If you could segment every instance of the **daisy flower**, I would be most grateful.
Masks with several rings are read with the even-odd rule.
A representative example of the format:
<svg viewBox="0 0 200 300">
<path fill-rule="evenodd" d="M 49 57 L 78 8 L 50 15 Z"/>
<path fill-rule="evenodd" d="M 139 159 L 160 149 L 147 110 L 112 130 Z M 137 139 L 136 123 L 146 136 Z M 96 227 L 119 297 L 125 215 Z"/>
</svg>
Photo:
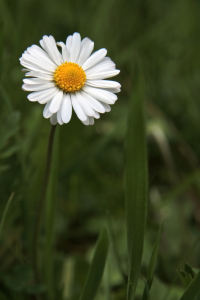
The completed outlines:
<svg viewBox="0 0 200 300">
<path fill-rule="evenodd" d="M 94 125 L 94 118 L 98 119 L 101 113 L 109 112 L 111 110 L 110 105 L 115 103 L 117 99 L 116 93 L 120 92 L 120 85 L 117 81 L 103 80 L 117 75 L 120 71 L 116 70 L 114 62 L 107 56 L 106 58 L 107 50 L 104 48 L 92 53 L 95 43 L 86 37 L 81 42 L 81 37 L 79 33 L 75 32 L 66 39 L 66 44 L 62 42 L 56 43 L 53 36 L 44 36 L 40 43 L 41 47 L 34 45 L 28 48 L 22 55 L 19 62 L 27 69 L 22 69 L 26 72 L 25 76 L 30 77 L 23 80 L 24 83 L 22 87 L 23 90 L 32 92 L 26 97 L 31 101 L 37 101 L 41 104 L 46 104 L 43 111 L 44 118 L 50 118 L 50 122 L 54 125 L 58 122 L 61 125 L 70 121 L 72 114 L 72 107 L 80 120 L 86 125 Z M 61 52 L 58 50 L 57 45 L 61 48 Z"/>
</svg>

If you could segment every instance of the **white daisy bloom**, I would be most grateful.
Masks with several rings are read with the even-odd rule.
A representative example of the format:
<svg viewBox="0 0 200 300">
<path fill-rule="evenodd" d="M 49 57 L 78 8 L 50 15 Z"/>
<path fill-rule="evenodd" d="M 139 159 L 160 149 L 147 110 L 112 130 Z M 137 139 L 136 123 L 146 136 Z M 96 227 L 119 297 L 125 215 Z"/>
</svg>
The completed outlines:
<svg viewBox="0 0 200 300">
<path fill-rule="evenodd" d="M 27 72 L 25 76 L 30 77 L 23 80 L 24 83 L 22 87 L 23 90 L 32 92 L 26 97 L 31 101 L 37 101 L 41 104 L 46 104 L 42 115 L 46 118 L 50 118 L 50 122 L 54 125 L 58 122 L 61 125 L 70 121 L 72 114 L 72 107 L 80 120 L 86 125 L 94 125 L 94 118 L 98 119 L 101 113 L 109 112 L 111 110 L 110 105 L 115 103 L 117 99 L 116 93 L 120 92 L 121 85 L 117 81 L 106 80 L 116 75 L 121 71 L 116 70 L 114 62 L 107 56 L 106 58 L 107 50 L 103 48 L 93 53 L 94 43 L 88 38 L 84 38 L 81 42 L 81 37 L 79 33 L 75 32 L 66 39 L 66 45 L 62 42 L 56 43 L 53 36 L 44 36 L 40 43 L 41 47 L 33 45 L 25 51 L 20 59 L 21 65 L 25 67 L 24 71 Z M 62 50 L 62 54 L 58 51 L 57 44 Z"/>
</svg>

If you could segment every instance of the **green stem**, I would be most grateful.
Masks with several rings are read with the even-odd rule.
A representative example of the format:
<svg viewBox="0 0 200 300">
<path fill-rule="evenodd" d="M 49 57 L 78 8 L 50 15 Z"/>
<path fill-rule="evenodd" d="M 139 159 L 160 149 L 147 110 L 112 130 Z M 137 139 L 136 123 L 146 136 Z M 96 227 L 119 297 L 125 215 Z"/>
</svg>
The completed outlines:
<svg viewBox="0 0 200 300">
<path fill-rule="evenodd" d="M 58 160 L 59 138 L 59 134 L 58 129 L 55 140 L 55 144 L 53 152 L 52 163 L 49 181 L 46 198 L 45 211 L 45 238 L 46 242 L 45 245 L 43 262 L 44 262 L 45 277 L 45 281 L 47 289 L 47 300 L 51 300 L 55 299 L 54 294 L 55 287 L 54 270 L 54 251 L 53 247 L 54 243 L 54 230 L 55 208 L 56 189 L 57 183 L 57 172 Z"/>
<path fill-rule="evenodd" d="M 41 221 L 42 213 L 44 207 L 46 196 L 51 168 L 52 158 L 53 149 L 53 145 L 55 133 L 56 126 L 52 125 L 51 130 L 49 135 L 49 139 L 47 153 L 47 157 L 45 171 L 44 177 L 41 194 L 40 198 L 39 198 L 36 215 L 36 219 L 33 237 L 33 263 L 35 282 L 37 283 L 39 282 L 38 263 L 38 239 L 40 231 L 40 225 Z"/>
</svg>

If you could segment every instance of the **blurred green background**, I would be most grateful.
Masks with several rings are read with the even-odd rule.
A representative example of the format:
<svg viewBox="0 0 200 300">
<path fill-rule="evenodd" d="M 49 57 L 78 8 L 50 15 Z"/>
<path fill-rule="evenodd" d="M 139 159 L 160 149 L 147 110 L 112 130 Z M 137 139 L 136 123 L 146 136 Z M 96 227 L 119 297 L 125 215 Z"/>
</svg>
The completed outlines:
<svg viewBox="0 0 200 300">
<path fill-rule="evenodd" d="M 45 292 L 45 285 L 34 286 L 33 282 L 31 262 L 32 238 L 35 219 L 36 205 L 41 189 L 50 124 L 42 115 L 43 106 L 28 101 L 26 92 L 21 90 L 23 74 L 18 60 L 26 49 L 33 44 L 38 44 L 43 35 L 53 35 L 56 41 L 65 41 L 66 37 L 76 31 L 95 42 L 95 50 L 105 47 L 121 73 L 114 79 L 122 84 L 122 92 L 118 95 L 119 99 L 110 112 L 101 116 L 94 126 L 84 126 L 73 113 L 70 123 L 59 127 L 58 139 L 59 149 L 57 172 L 58 176 L 56 193 L 55 214 L 54 256 L 55 260 L 54 283 L 55 299 L 77 299 L 81 293 L 92 252 L 101 228 L 106 225 L 112 238 L 106 270 L 97 299 L 104 299 L 108 284 L 111 291 L 111 299 L 125 299 L 126 289 L 123 274 L 127 275 L 127 247 L 126 243 L 124 179 L 127 116 L 134 86 L 135 71 L 135 63 L 139 60 L 145 80 L 144 90 L 146 107 L 149 174 L 149 207 L 141 276 L 137 291 L 137 299 L 141 299 L 148 263 L 160 223 L 164 218 L 164 223 L 155 276 L 151 292 L 150 299 L 167 300 L 179 299 L 185 288 L 176 275 L 176 268 L 183 268 L 183 264 L 186 260 L 195 269 L 200 267 L 199 246 L 198 242 L 200 225 L 200 171 L 199 167 L 200 147 L 200 100 L 200 1 L 196 0 L 136 0 L 68 1 L 56 0 L 0 0 L 0 105 L 0 219 L 2 217 L 6 204 L 12 192 L 15 194 L 8 211 L 0 238 L 0 300 L 34 299 L 34 294 Z M 43 250 L 45 231 L 42 225 L 39 249 Z M 118 269 L 119 262 L 122 272 Z"/>
</svg>

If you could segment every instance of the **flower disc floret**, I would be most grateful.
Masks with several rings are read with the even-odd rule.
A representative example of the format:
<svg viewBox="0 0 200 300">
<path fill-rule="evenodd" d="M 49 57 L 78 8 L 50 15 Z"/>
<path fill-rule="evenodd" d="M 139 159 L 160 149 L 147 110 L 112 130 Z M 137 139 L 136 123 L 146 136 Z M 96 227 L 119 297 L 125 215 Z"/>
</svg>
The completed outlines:
<svg viewBox="0 0 200 300">
<path fill-rule="evenodd" d="M 86 75 L 82 67 L 75 63 L 70 62 L 66 62 L 57 67 L 57 68 L 54 74 L 54 80 L 56 84 L 58 87 L 66 92 L 74 92 L 79 90 L 84 86 L 86 79 Z"/>
</svg>

